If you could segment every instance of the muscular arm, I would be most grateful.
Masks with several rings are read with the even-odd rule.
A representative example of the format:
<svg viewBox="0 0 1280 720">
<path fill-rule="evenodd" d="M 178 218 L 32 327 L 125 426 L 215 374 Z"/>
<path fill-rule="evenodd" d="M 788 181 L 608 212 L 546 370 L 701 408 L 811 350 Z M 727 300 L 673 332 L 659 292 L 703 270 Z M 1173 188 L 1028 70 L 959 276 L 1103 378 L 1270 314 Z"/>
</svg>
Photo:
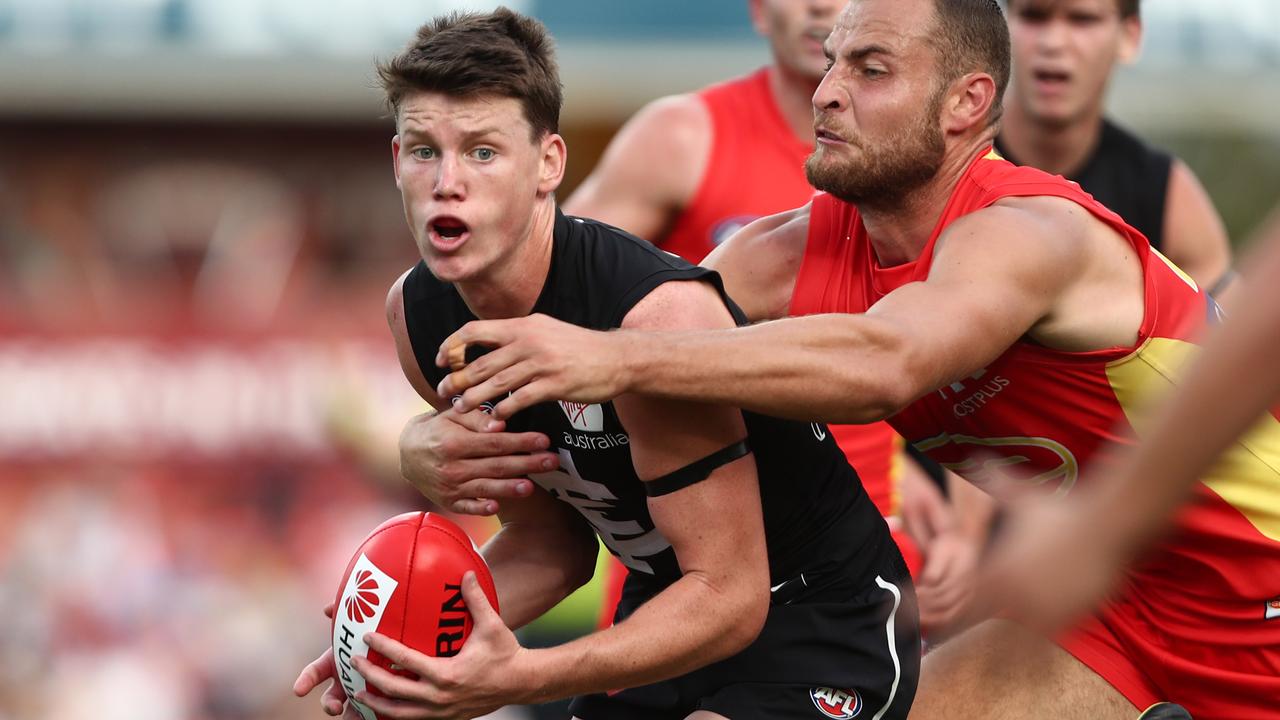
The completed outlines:
<svg viewBox="0 0 1280 720">
<path fill-rule="evenodd" d="M 691 332 L 635 332 L 591 333 L 540 317 L 470 324 L 446 341 L 445 348 L 471 342 L 499 347 L 462 372 L 449 375 L 441 386 L 451 393 L 464 386 L 464 407 L 512 391 L 494 410 L 502 418 L 540 400 L 553 397 L 593 402 L 626 392 L 733 405 L 781 417 L 832 422 L 867 422 L 885 418 L 924 393 L 982 368 L 1027 332 L 1051 345 L 1062 340 L 1087 344 L 1092 338 L 1077 338 L 1079 319 L 1059 308 L 1068 290 L 1075 292 L 1098 260 L 1090 252 L 1091 233 L 1098 233 L 1082 208 L 1066 201 L 1038 199 L 1033 202 L 987 208 L 955 221 L 939 241 L 929 278 L 895 289 L 864 314 L 832 314 L 783 319 L 735 329 Z M 1140 322 L 1141 282 L 1126 288 L 1136 299 L 1138 317 L 1132 321 L 1131 336 Z M 777 232 L 798 232 L 794 224 L 784 224 Z M 1112 233 L 1108 237 L 1119 248 L 1122 241 Z M 1095 298 L 1085 298 L 1097 314 Z M 1096 317 L 1097 324 L 1107 325 L 1106 317 Z M 1119 285 L 1101 289 L 1119 292 Z"/>
<path fill-rule="evenodd" d="M 565 213 L 592 218 L 618 227 L 660 245 L 673 218 L 681 212 L 695 193 L 705 171 L 712 144 L 710 118 L 702 102 L 693 95 L 679 95 L 660 99 L 646 106 L 622 127 L 591 174 L 563 205 Z"/>
<path fill-rule="evenodd" d="M 1231 253 L 1226 229 L 1210 198 L 1194 174 L 1182 161 L 1175 159 L 1170 171 L 1165 208 L 1164 229 L 1164 253 L 1176 264 L 1187 272 L 1202 287 L 1221 295 L 1231 283 L 1219 284 L 1230 269 Z"/>
<path fill-rule="evenodd" d="M 598 545 L 595 533 L 577 511 L 567 504 L 556 500 L 540 488 L 527 498 L 505 501 L 498 515 L 503 526 L 482 548 L 482 554 L 490 568 L 498 595 L 501 618 L 509 628 L 516 629 L 536 619 L 589 580 L 594 574 Z"/>
<path fill-rule="evenodd" d="M 532 700 L 537 701 L 618 687 L 632 687 L 679 675 L 735 653 L 754 639 L 763 623 L 769 600 L 767 557 L 754 459 L 749 455 L 714 470 L 707 479 L 667 495 L 651 498 L 648 505 L 656 527 L 671 544 L 681 567 L 682 577 L 616 626 L 559 647 L 535 651 L 539 685 Z M 615 398 L 615 407 L 629 432 L 636 473 L 647 481 L 668 473 L 746 437 L 741 414 L 733 409 L 635 396 Z M 628 314 L 625 327 L 727 327 L 733 322 L 711 287 L 699 282 L 676 282 L 662 285 Z"/>
</svg>

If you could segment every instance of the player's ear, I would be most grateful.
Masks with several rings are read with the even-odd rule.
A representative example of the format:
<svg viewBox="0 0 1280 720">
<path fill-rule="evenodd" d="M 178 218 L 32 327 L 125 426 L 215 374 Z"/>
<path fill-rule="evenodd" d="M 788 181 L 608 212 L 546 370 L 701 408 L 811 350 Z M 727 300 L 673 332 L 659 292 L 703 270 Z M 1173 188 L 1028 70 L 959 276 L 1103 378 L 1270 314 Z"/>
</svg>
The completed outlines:
<svg viewBox="0 0 1280 720">
<path fill-rule="evenodd" d="M 1135 14 L 1129 17 L 1121 19 L 1121 30 L 1120 43 L 1117 55 L 1118 62 L 1128 64 L 1136 61 L 1140 54 L 1142 41 L 1142 33 L 1143 29 L 1140 15 Z"/>
<path fill-rule="evenodd" d="M 567 148 L 563 139 L 558 133 L 546 133 L 540 142 L 541 156 L 539 183 L 538 188 L 539 194 L 545 195 L 553 193 L 562 182 L 567 162 Z"/>
<path fill-rule="evenodd" d="M 401 188 L 400 165 L 400 138 L 398 133 L 392 137 L 391 143 L 392 147 L 393 165 L 393 169 L 397 188 Z"/>
<path fill-rule="evenodd" d="M 967 74 L 956 80 L 945 90 L 940 110 L 940 125 L 944 134 L 959 134 L 967 131 L 974 126 L 985 123 L 992 105 L 996 99 L 996 87 L 993 78 L 987 73 L 976 72 Z"/>
</svg>

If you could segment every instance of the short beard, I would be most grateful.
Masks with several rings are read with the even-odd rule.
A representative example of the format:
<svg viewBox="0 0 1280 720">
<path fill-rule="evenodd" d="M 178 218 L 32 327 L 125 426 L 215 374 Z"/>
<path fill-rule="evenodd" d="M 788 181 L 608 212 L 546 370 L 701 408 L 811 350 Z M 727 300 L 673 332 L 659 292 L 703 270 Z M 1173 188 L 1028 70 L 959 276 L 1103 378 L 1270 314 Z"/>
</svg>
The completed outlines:
<svg viewBox="0 0 1280 720">
<path fill-rule="evenodd" d="M 941 168 L 945 152 L 945 143 L 937 120 L 942 98 L 940 90 L 930 98 L 925 110 L 910 124 L 885 141 L 874 145 L 861 143 L 862 157 L 842 164 L 833 158 L 826 158 L 821 144 L 805 162 L 806 176 L 813 187 L 852 204 L 886 207 L 898 205 L 911 192 L 931 180 Z"/>
</svg>

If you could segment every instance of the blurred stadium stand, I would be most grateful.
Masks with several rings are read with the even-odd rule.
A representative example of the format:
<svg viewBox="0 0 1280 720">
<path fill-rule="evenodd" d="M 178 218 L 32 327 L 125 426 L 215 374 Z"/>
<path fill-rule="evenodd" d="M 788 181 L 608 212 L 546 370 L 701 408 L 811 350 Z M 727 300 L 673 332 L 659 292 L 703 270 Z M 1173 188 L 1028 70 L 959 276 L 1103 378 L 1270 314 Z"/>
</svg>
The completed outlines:
<svg viewBox="0 0 1280 720">
<path fill-rule="evenodd" d="M 320 717 L 316 700 L 295 700 L 288 690 L 297 670 L 326 644 L 320 608 L 332 594 L 350 549 L 377 521 L 423 502 L 397 478 L 395 441 L 403 420 L 424 408 L 401 379 L 381 313 L 385 289 L 415 258 L 387 161 L 391 128 L 373 81 L 372 61 L 395 52 L 424 18 L 450 8 L 490 8 L 494 3 L 435 0 L 0 0 L 0 608 L 10 624 L 0 642 L 0 720 L 109 718 L 202 720 Z M 1245 238 L 1276 200 L 1280 165 L 1280 3 L 1276 0 L 1148 0 L 1145 57 L 1118 77 L 1111 99 L 1117 117 L 1178 149 L 1204 180 L 1236 239 Z M 572 188 L 628 113 L 656 96 L 695 88 L 766 63 L 767 51 L 751 32 L 743 0 L 511 0 L 507 5 L 543 17 L 560 41 Z M 539 643 L 590 627 L 595 596 L 589 590 L 526 638 Z M 492 527 L 480 520 L 467 527 L 481 537 Z"/>
</svg>

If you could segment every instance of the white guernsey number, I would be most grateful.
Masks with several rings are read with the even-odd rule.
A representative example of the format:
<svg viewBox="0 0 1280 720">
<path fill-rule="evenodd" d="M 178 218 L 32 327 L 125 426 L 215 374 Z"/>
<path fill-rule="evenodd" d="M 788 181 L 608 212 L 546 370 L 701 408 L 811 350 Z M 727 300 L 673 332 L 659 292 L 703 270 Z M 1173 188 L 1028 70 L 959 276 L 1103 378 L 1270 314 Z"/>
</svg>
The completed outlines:
<svg viewBox="0 0 1280 720">
<path fill-rule="evenodd" d="M 603 541 L 628 568 L 651 574 L 655 572 L 650 564 L 641 558 L 657 555 L 671 546 L 657 529 L 644 530 L 635 520 L 612 520 L 605 516 L 618 507 L 618 499 L 605 485 L 584 479 L 579 473 L 569 452 L 559 448 L 560 470 L 529 475 L 531 479 L 555 497 L 575 507 L 595 529 Z"/>
</svg>

